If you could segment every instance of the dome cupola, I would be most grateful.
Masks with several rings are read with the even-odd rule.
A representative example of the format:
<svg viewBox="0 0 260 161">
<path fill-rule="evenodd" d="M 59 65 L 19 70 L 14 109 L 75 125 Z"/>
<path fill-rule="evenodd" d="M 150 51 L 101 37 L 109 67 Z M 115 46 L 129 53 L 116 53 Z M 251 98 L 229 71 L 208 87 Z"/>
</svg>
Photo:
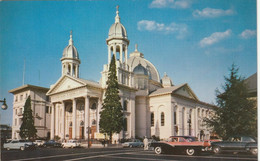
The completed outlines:
<svg viewBox="0 0 260 161">
<path fill-rule="evenodd" d="M 118 10 L 119 6 L 117 6 L 116 16 L 115 19 L 115 23 L 113 24 L 112 25 L 109 30 L 108 37 L 107 41 L 108 41 L 115 38 L 127 39 L 127 33 L 125 27 L 124 28 L 123 24 L 120 23 L 119 11 Z"/>
<path fill-rule="evenodd" d="M 71 30 L 70 35 L 69 45 L 64 48 L 63 53 L 62 59 L 65 58 L 79 59 L 79 57 L 76 47 L 73 45 L 72 32 Z"/>
<path fill-rule="evenodd" d="M 73 44 L 72 34 L 72 30 L 70 33 L 69 45 L 64 48 L 63 53 L 61 60 L 62 64 L 62 75 L 69 75 L 78 78 L 79 76 L 79 69 L 80 61 L 78 52 L 76 48 Z"/>
<path fill-rule="evenodd" d="M 164 88 L 166 87 L 170 87 L 173 86 L 172 79 L 171 81 L 170 77 L 167 77 L 169 76 L 165 73 L 163 78 L 162 78 L 161 82 Z"/>
</svg>

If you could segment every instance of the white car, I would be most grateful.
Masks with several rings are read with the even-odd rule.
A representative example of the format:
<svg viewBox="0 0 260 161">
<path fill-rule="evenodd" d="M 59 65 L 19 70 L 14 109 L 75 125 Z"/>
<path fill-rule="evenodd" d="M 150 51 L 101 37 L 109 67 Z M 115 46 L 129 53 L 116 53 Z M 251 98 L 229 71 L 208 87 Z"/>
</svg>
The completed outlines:
<svg viewBox="0 0 260 161">
<path fill-rule="evenodd" d="M 69 140 L 66 142 L 62 143 L 62 147 L 65 148 L 73 148 L 81 146 L 80 145 L 80 143 L 76 140 Z"/>
<path fill-rule="evenodd" d="M 43 140 L 35 140 L 34 143 L 37 147 L 44 146 L 42 145 L 46 142 Z"/>
<path fill-rule="evenodd" d="M 14 149 L 19 149 L 23 151 L 23 150 L 28 149 L 33 149 L 35 148 L 35 144 L 32 142 L 25 140 L 12 140 L 12 141 L 8 143 L 4 143 L 3 147 L 7 149 L 7 150 Z"/>
</svg>

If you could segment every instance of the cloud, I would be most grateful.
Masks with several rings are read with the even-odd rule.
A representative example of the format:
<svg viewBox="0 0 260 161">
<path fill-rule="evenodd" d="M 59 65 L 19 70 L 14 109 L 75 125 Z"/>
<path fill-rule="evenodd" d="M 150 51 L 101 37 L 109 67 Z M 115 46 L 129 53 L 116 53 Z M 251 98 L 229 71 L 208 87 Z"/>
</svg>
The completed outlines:
<svg viewBox="0 0 260 161">
<path fill-rule="evenodd" d="M 224 10 L 220 9 L 206 8 L 205 7 L 202 11 L 198 10 L 193 11 L 193 16 L 196 17 L 214 18 L 216 17 L 227 16 L 233 15 L 235 12 L 234 13 L 233 9 Z"/>
<path fill-rule="evenodd" d="M 142 20 L 138 22 L 137 25 L 139 31 L 148 31 L 153 32 L 151 31 L 160 32 L 166 34 L 174 34 L 178 35 L 175 37 L 182 39 L 180 38 L 184 38 L 188 31 L 187 26 L 186 24 L 177 24 L 173 22 L 171 24 L 167 25 L 166 25 L 162 23 L 157 23 L 156 21 Z"/>
<path fill-rule="evenodd" d="M 172 8 L 185 9 L 190 7 L 192 2 L 190 1 L 192 0 L 153 0 L 151 4 L 150 3 L 150 8 Z"/>
<path fill-rule="evenodd" d="M 200 42 L 201 43 L 199 43 L 201 47 L 209 46 L 218 42 L 230 36 L 232 31 L 229 29 L 224 32 L 216 32 L 212 34 L 208 37 L 203 38 Z"/>
<path fill-rule="evenodd" d="M 248 39 L 253 37 L 256 36 L 256 30 L 251 30 L 247 29 L 243 31 L 239 36 L 244 39 Z"/>
</svg>

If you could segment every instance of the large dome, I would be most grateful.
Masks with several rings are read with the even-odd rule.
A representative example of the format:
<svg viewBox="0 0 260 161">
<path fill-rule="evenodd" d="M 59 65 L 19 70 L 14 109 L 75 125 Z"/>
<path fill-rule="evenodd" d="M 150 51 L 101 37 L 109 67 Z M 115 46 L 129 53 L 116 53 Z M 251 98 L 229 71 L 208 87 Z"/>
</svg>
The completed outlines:
<svg viewBox="0 0 260 161">
<path fill-rule="evenodd" d="M 131 70 L 134 72 L 134 70 L 138 65 L 139 67 L 139 64 L 146 69 L 147 73 L 149 77 L 149 79 L 159 82 L 160 82 L 160 79 L 159 74 L 157 70 L 154 65 L 150 62 L 148 60 L 144 59 L 144 55 L 137 50 L 137 46 L 136 44 L 136 49 L 132 54 L 131 52 L 130 57 L 127 62 Z"/>
</svg>

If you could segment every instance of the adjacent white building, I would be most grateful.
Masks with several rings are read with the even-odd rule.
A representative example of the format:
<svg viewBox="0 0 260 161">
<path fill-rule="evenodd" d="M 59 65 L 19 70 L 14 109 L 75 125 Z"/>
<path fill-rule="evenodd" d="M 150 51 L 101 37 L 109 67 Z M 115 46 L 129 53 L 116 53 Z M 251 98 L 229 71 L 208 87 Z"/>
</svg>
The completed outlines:
<svg viewBox="0 0 260 161">
<path fill-rule="evenodd" d="M 31 98 L 31 104 L 32 112 L 34 119 L 34 124 L 37 130 L 37 136 L 40 138 L 46 138 L 50 137 L 50 120 L 51 112 L 50 103 L 48 97 L 46 94 L 49 89 L 50 88 L 46 88 L 27 84 L 9 91 L 11 93 L 14 95 L 13 106 L 13 114 L 12 135 L 12 139 L 20 139 L 19 130 L 20 132 L 20 127 L 22 123 L 22 119 L 23 115 L 24 107 L 26 100 L 29 95 Z"/>
<path fill-rule="evenodd" d="M 214 112 L 214 106 L 200 101 L 187 83 L 179 85 L 174 85 L 171 79 L 165 74 L 161 80 L 159 73 L 154 65 L 144 58 L 144 54 L 139 51 L 136 44 L 135 51 L 129 53 L 128 48 L 130 41 L 127 36 L 127 31 L 120 21 L 119 12 L 117 9 L 115 21 L 109 29 L 108 38 L 106 39 L 107 49 L 107 54 L 99 55 L 108 57 L 107 64 L 104 65 L 101 74 L 101 78 L 99 82 L 95 82 L 79 78 L 80 62 L 79 54 L 74 44 L 71 32 L 68 45 L 64 50 L 61 60 L 62 70 L 60 79 L 55 84 L 51 86 L 47 94 L 50 98 L 52 111 L 51 116 L 51 138 L 57 135 L 63 139 L 87 139 L 88 136 L 87 129 L 91 128 L 90 138 L 98 138 L 103 135 L 99 131 L 100 112 L 106 89 L 106 83 L 108 76 L 109 65 L 113 53 L 116 57 L 117 75 L 120 89 L 119 96 L 120 96 L 125 118 L 124 120 L 125 128 L 120 134 L 112 136 L 114 140 L 125 138 L 131 138 L 155 135 L 163 139 L 173 135 L 191 135 L 201 138 L 202 136 L 208 138 L 211 134 L 202 123 L 203 118 L 208 117 Z"/>
</svg>

